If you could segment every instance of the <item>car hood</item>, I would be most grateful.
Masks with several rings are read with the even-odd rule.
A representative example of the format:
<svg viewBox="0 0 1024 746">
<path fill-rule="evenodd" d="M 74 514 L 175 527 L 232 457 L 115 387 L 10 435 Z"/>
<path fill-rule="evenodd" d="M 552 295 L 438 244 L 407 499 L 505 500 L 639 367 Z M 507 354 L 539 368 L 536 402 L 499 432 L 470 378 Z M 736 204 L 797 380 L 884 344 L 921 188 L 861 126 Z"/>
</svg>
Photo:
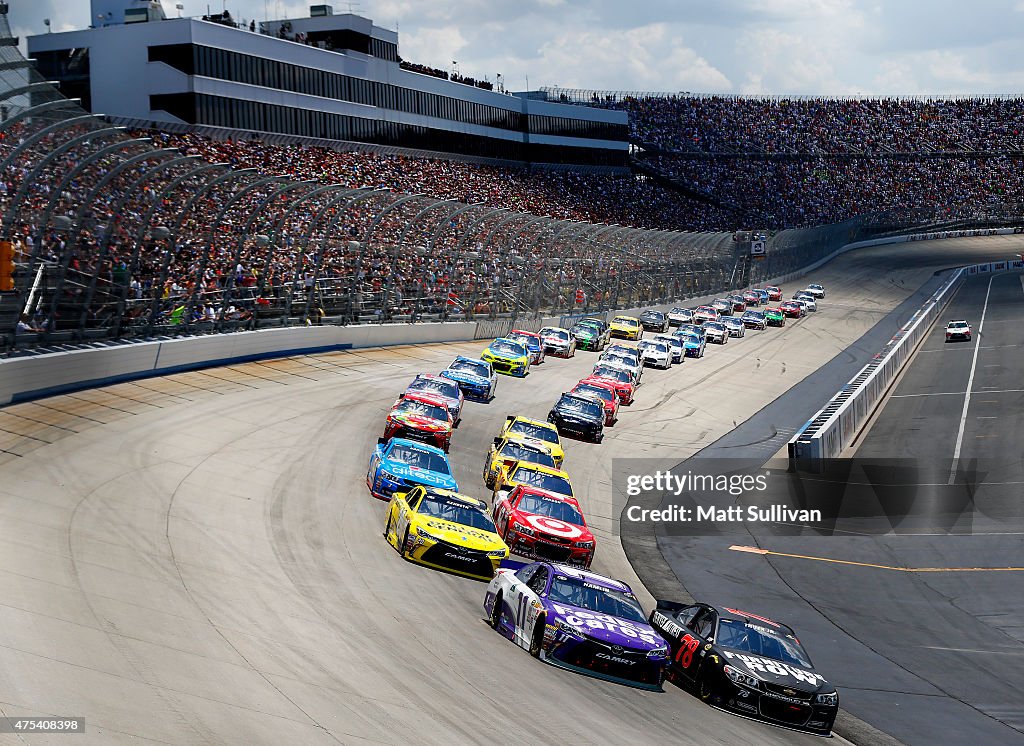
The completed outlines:
<svg viewBox="0 0 1024 746">
<path fill-rule="evenodd" d="M 453 476 L 407 464 L 403 462 L 384 459 L 381 463 L 381 468 L 394 475 L 404 479 L 444 489 L 457 490 L 457 483 Z"/>
<path fill-rule="evenodd" d="M 496 533 L 436 518 L 421 517 L 417 524 L 433 535 L 449 543 L 459 546 L 465 546 L 484 551 L 491 551 L 505 548 L 505 544 Z"/>
<path fill-rule="evenodd" d="M 484 376 L 471 373 L 467 371 L 458 371 L 448 370 L 442 371 L 441 375 L 454 381 L 475 384 L 484 384 L 489 383 L 489 379 Z"/>
<path fill-rule="evenodd" d="M 442 431 L 451 428 L 450 423 L 418 415 L 399 413 L 400 414 L 391 413 L 388 419 L 416 429 L 430 431 Z"/>
<path fill-rule="evenodd" d="M 727 663 L 740 669 L 747 673 L 770 683 L 804 692 L 831 691 L 833 687 L 820 675 L 810 669 L 743 651 L 726 648 L 720 648 Z"/>
<path fill-rule="evenodd" d="M 545 604 L 551 617 L 550 621 L 561 620 L 578 629 L 589 637 L 611 645 L 617 645 L 634 649 L 648 650 L 665 647 L 665 641 L 656 631 L 645 622 L 638 622 L 584 609 L 570 605 L 545 599 Z"/>
<path fill-rule="evenodd" d="M 517 355 L 509 353 L 505 353 L 497 352 L 489 348 L 484 351 L 484 355 L 497 360 L 508 361 L 513 361 L 524 360 L 526 356 Z"/>
</svg>

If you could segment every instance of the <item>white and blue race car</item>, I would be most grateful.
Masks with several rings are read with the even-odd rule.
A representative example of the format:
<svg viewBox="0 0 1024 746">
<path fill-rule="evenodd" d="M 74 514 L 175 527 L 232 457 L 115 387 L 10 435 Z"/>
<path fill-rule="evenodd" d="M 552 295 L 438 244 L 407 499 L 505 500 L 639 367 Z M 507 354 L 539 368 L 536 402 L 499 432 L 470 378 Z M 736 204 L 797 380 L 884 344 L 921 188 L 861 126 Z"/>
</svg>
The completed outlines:
<svg viewBox="0 0 1024 746">
<path fill-rule="evenodd" d="M 456 382 L 466 396 L 487 402 L 493 399 L 497 384 L 497 376 L 491 364 L 479 359 L 459 356 L 439 375 Z"/>
<path fill-rule="evenodd" d="M 379 442 L 370 458 L 366 483 L 372 495 L 378 499 L 389 500 L 397 492 L 405 492 L 418 484 L 458 492 L 458 486 L 452 472 L 450 463 L 444 451 L 437 447 L 420 442 L 401 438 L 392 438 L 386 441 Z"/>
</svg>

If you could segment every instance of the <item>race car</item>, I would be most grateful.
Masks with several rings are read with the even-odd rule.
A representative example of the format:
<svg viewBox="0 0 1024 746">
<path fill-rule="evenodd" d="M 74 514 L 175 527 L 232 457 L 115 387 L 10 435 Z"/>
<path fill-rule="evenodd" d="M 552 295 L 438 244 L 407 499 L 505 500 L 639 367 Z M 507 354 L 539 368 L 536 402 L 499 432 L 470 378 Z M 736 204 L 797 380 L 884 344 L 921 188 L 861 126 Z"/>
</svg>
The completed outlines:
<svg viewBox="0 0 1024 746">
<path fill-rule="evenodd" d="M 640 688 L 661 691 L 667 665 L 667 644 L 646 621 L 640 605 L 627 584 L 583 570 L 546 562 L 536 562 L 517 569 L 502 567 L 489 584 L 484 599 L 484 609 L 493 628 L 540 660 L 583 674 Z"/>
<path fill-rule="evenodd" d="M 570 331 L 574 338 L 578 348 L 591 351 L 600 351 L 607 343 L 609 339 L 609 335 L 602 322 L 598 322 L 595 320 L 586 319 L 579 322 L 572 327 Z"/>
<path fill-rule="evenodd" d="M 729 340 L 730 335 L 728 330 L 723 322 L 708 322 L 703 325 L 704 332 L 708 343 L 714 343 L 722 345 L 726 344 Z"/>
<path fill-rule="evenodd" d="M 423 393 L 406 393 L 403 398 L 396 401 L 386 419 L 383 437 L 385 441 L 395 437 L 403 437 L 423 441 L 436 446 L 446 452 L 449 450 L 453 426 L 453 421 L 444 400 L 438 397 Z"/>
<path fill-rule="evenodd" d="M 805 315 L 816 310 L 816 305 L 813 299 L 802 298 L 793 298 L 791 302 L 799 304 Z"/>
<path fill-rule="evenodd" d="M 784 327 L 786 322 L 786 315 L 780 307 L 768 307 L 764 312 L 767 326 L 771 326 Z"/>
<path fill-rule="evenodd" d="M 369 461 L 366 483 L 371 494 L 378 499 L 389 500 L 395 492 L 404 492 L 418 485 L 458 491 L 458 485 L 452 473 L 450 463 L 445 453 L 441 449 L 422 443 L 402 438 L 393 438 L 388 441 L 378 443 Z"/>
<path fill-rule="evenodd" d="M 480 580 L 490 580 L 509 553 L 508 547 L 498 534 L 484 501 L 452 491 L 418 486 L 407 492 L 396 493 L 389 504 L 384 530 L 384 537 L 405 559 L 437 569 Z"/>
<path fill-rule="evenodd" d="M 613 316 L 610 326 L 610 336 L 636 340 L 642 339 L 643 328 L 638 318 L 624 315 Z"/>
<path fill-rule="evenodd" d="M 507 334 L 505 338 L 518 343 L 525 347 L 529 353 L 531 365 L 538 365 L 544 363 L 545 353 L 545 348 L 542 340 L 539 334 L 520 330 L 513 330 Z"/>
<path fill-rule="evenodd" d="M 639 361 L 628 355 L 616 354 L 612 354 L 607 357 L 602 358 L 598 363 L 624 369 L 630 372 L 633 378 L 634 385 L 639 387 L 643 371 L 643 366 Z"/>
<path fill-rule="evenodd" d="M 654 336 L 653 340 L 664 342 L 669 345 L 670 350 L 672 354 L 672 361 L 674 364 L 683 362 L 685 358 L 685 349 L 680 338 L 672 334 L 662 334 Z"/>
<path fill-rule="evenodd" d="M 682 341 L 686 357 L 700 358 L 704 356 L 706 349 L 706 340 L 703 335 L 689 330 L 676 331 L 674 335 Z"/>
<path fill-rule="evenodd" d="M 744 292 L 741 296 L 747 306 L 760 306 L 762 302 L 760 295 L 752 290 L 749 290 Z"/>
<path fill-rule="evenodd" d="M 619 343 L 615 343 L 608 346 L 599 359 L 605 359 L 611 356 L 625 356 L 631 358 L 636 365 L 639 365 L 641 357 L 639 346 L 632 346 Z"/>
<path fill-rule="evenodd" d="M 657 339 L 642 340 L 638 346 L 641 352 L 641 360 L 643 364 L 664 369 L 669 369 L 673 362 L 673 353 L 668 343 Z"/>
<path fill-rule="evenodd" d="M 561 467 L 564 460 L 564 453 L 557 430 L 549 423 L 514 415 L 508 415 L 499 434 L 500 437 L 510 437 L 522 440 L 529 439 L 540 441 L 546 444 L 557 467 Z"/>
<path fill-rule="evenodd" d="M 493 519 L 499 533 L 514 554 L 533 559 L 556 561 L 577 567 L 590 568 L 596 548 L 595 538 L 588 528 L 576 499 L 527 486 L 521 485 L 499 499 L 493 506 Z"/>
<path fill-rule="evenodd" d="M 674 307 L 669 311 L 668 316 L 669 326 L 677 326 L 683 323 L 691 323 L 693 318 L 693 312 L 691 309 L 680 307 Z"/>
<path fill-rule="evenodd" d="M 689 605 L 659 600 L 649 622 L 671 646 L 670 679 L 694 691 L 706 702 L 716 707 L 781 726 L 825 736 L 829 735 L 838 710 L 838 692 L 814 668 L 806 652 L 790 627 L 767 618 L 741 611 L 699 603 Z"/>
<path fill-rule="evenodd" d="M 971 341 L 972 333 L 969 323 L 965 320 L 952 320 L 947 323 L 945 330 L 945 342 L 960 340 Z"/>
<path fill-rule="evenodd" d="M 633 374 L 629 370 L 609 364 L 599 363 L 594 368 L 591 374 L 585 380 L 596 380 L 605 382 L 613 386 L 621 404 L 627 406 L 633 404 L 636 387 Z"/>
<path fill-rule="evenodd" d="M 526 347 L 521 344 L 505 338 L 497 338 L 481 353 L 481 360 L 490 363 L 496 372 L 519 377 L 526 377 L 530 370 L 530 354 Z"/>
<path fill-rule="evenodd" d="M 604 406 L 589 397 L 577 395 L 570 393 L 564 393 L 548 413 L 548 421 L 555 425 L 560 435 L 564 433 L 573 436 L 590 440 L 595 443 L 600 443 L 603 439 L 603 432 L 605 420 Z"/>
<path fill-rule="evenodd" d="M 785 301 L 779 304 L 779 308 L 787 318 L 791 318 L 798 319 L 802 318 L 805 312 L 803 307 L 797 301 Z"/>
<path fill-rule="evenodd" d="M 762 330 L 766 328 L 767 324 L 766 316 L 764 312 L 749 310 L 742 315 L 741 320 L 745 327 L 748 328 Z"/>
<path fill-rule="evenodd" d="M 760 301 L 760 305 L 766 305 L 770 301 L 769 294 L 766 289 L 760 288 L 754 288 L 750 291 L 755 294 L 759 297 Z"/>
<path fill-rule="evenodd" d="M 605 415 L 605 427 L 612 427 L 618 419 L 619 401 L 613 385 L 607 382 L 600 382 L 583 379 L 569 392 L 573 394 L 590 397 L 602 405 Z"/>
<path fill-rule="evenodd" d="M 640 315 L 639 320 L 644 330 L 648 331 L 667 332 L 669 324 L 667 315 L 663 312 L 651 309 L 645 311 Z"/>
<path fill-rule="evenodd" d="M 738 294 L 728 296 L 727 300 L 732 301 L 732 313 L 741 313 L 746 310 L 746 302 L 743 296 Z"/>
<path fill-rule="evenodd" d="M 683 324 L 672 334 L 677 336 L 682 332 L 689 332 L 695 334 L 701 338 L 706 340 L 706 334 L 703 325 L 689 324 Z"/>
<path fill-rule="evenodd" d="M 418 374 L 399 398 L 404 398 L 406 394 L 420 392 L 432 395 L 444 401 L 452 417 L 454 428 L 459 426 L 461 419 L 461 413 L 464 403 L 464 396 L 458 384 L 448 378 L 431 374 Z"/>
<path fill-rule="evenodd" d="M 767 292 L 769 301 L 776 302 L 782 300 L 782 291 L 780 287 L 776 286 L 768 286 L 763 289 Z"/>
<path fill-rule="evenodd" d="M 574 356 L 577 347 L 576 338 L 567 330 L 560 327 L 545 327 L 540 330 L 539 334 L 543 342 L 545 353 L 556 356 L 570 358 Z"/>
<path fill-rule="evenodd" d="M 807 286 L 805 292 L 806 292 L 812 295 L 817 299 L 821 299 L 825 297 L 825 290 L 821 284 L 811 284 Z"/>
<path fill-rule="evenodd" d="M 494 439 L 485 458 L 483 477 L 486 487 L 493 490 L 497 482 L 504 478 L 505 472 L 519 461 L 557 468 L 550 451 L 550 444 L 536 439 L 507 435 Z"/>
<path fill-rule="evenodd" d="M 459 356 L 439 375 L 455 382 L 465 395 L 487 403 L 494 398 L 497 384 L 497 377 L 490 363 L 476 359 L 463 356 Z"/>
<path fill-rule="evenodd" d="M 565 471 L 526 462 L 517 462 L 506 471 L 503 477 L 496 484 L 493 493 L 493 499 L 498 500 L 505 494 L 510 493 L 516 486 L 521 484 L 538 488 L 550 492 L 571 497 L 575 497 L 569 476 Z"/>
<path fill-rule="evenodd" d="M 718 310 L 709 306 L 700 306 L 694 311 L 692 324 L 701 325 L 707 322 L 712 321 L 720 321 L 721 315 Z"/>
<path fill-rule="evenodd" d="M 724 325 L 728 332 L 730 337 L 744 338 L 745 334 L 745 325 L 741 317 L 737 317 L 733 316 L 724 318 L 721 323 Z"/>
<path fill-rule="evenodd" d="M 817 310 L 816 302 L 816 298 L 805 291 L 800 291 L 794 295 L 793 300 L 804 303 L 807 311 L 813 312 Z"/>
<path fill-rule="evenodd" d="M 727 316 L 732 314 L 733 310 L 733 304 L 731 300 L 727 298 L 718 298 L 712 302 L 711 307 L 721 315 L 719 316 Z"/>
</svg>

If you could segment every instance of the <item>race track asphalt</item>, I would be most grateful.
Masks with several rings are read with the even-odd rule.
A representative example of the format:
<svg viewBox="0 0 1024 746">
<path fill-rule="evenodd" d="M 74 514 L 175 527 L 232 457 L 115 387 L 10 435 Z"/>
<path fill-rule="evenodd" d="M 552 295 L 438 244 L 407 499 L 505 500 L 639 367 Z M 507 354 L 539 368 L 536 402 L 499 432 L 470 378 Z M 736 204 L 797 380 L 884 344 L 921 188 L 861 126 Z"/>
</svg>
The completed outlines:
<svg viewBox="0 0 1024 746">
<path fill-rule="evenodd" d="M 655 738 L 678 743 L 773 744 L 812 743 L 815 739 L 717 712 L 670 685 L 664 693 L 642 692 L 544 666 L 492 632 L 482 620 L 483 585 L 403 562 L 381 537 L 384 504 L 369 497 L 362 479 L 387 408 L 416 372 L 440 370 L 457 353 L 477 354 L 483 342 L 352 351 L 230 366 L 71 394 L 0 409 L 0 715 L 84 715 L 88 732 L 75 743 L 436 743 L 627 743 Z M 637 399 L 600 445 L 568 442 L 566 464 L 599 542 L 595 569 L 630 581 L 647 607 L 651 602 L 611 530 L 611 456 L 686 457 L 724 435 L 845 350 L 942 267 L 962 262 L 964 256 L 1004 255 L 1012 243 L 995 238 L 851 252 L 813 275 L 829 287 L 829 300 L 816 315 L 783 329 L 751 334 L 670 371 L 647 371 Z M 550 360 L 524 380 L 501 379 L 492 404 L 468 404 L 451 455 L 463 491 L 485 497 L 480 471 L 486 446 L 508 412 L 544 417 L 555 397 L 589 370 L 592 356 L 580 352 L 573 361 Z M 824 640 L 812 632 L 801 634 L 822 669 Z M 845 672 L 826 671 L 847 697 Z M 757 584 L 759 573 L 748 569 L 740 580 Z M 61 737 L 39 736 L 32 743 L 62 743 Z M 714 591 L 722 597 L 734 587 L 726 582 Z"/>
</svg>

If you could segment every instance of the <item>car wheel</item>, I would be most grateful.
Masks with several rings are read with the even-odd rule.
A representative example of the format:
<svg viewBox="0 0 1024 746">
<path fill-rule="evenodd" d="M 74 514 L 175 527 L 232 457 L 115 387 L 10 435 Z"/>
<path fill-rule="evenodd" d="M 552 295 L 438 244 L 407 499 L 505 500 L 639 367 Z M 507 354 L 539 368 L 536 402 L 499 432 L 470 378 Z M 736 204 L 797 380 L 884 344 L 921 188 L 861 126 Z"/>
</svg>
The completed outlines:
<svg viewBox="0 0 1024 746">
<path fill-rule="evenodd" d="M 491 627 L 496 630 L 499 629 L 501 616 L 501 606 L 503 599 L 502 591 L 499 591 L 494 600 L 494 604 L 490 615 L 489 622 Z"/>
<path fill-rule="evenodd" d="M 393 524 L 393 520 L 394 516 L 392 511 L 389 510 L 388 517 L 384 530 L 383 534 L 386 539 L 391 531 Z"/>
<path fill-rule="evenodd" d="M 604 435 L 603 432 L 594 437 L 594 441 L 595 443 L 600 444 L 603 440 Z"/>
<path fill-rule="evenodd" d="M 534 658 L 540 658 L 543 645 L 543 641 L 545 628 L 545 619 L 543 615 L 539 615 L 535 623 L 531 637 L 529 652 Z"/>
<path fill-rule="evenodd" d="M 701 699 L 706 702 L 712 701 L 714 699 L 715 691 L 714 687 L 707 674 L 699 675 L 698 684 L 698 694 Z"/>
</svg>

